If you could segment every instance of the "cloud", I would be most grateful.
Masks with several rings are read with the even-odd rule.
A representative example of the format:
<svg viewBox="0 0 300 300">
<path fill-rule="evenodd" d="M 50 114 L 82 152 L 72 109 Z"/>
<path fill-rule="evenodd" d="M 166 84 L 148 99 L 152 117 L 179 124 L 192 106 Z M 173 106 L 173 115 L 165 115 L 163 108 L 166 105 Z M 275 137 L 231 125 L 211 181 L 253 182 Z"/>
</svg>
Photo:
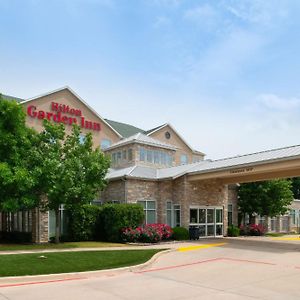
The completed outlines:
<svg viewBox="0 0 300 300">
<path fill-rule="evenodd" d="M 288 1 L 268 0 L 242 0 L 244 1 L 236 0 L 224 0 L 223 5 L 224 9 L 238 19 L 245 22 L 267 26 L 272 26 L 282 20 L 287 18 L 289 14 L 289 6 Z"/>
<path fill-rule="evenodd" d="M 279 96 L 275 94 L 262 94 L 257 97 L 257 98 L 259 102 L 267 108 L 275 110 L 289 110 L 300 109 L 300 98 L 296 97 L 284 98 Z"/>
</svg>

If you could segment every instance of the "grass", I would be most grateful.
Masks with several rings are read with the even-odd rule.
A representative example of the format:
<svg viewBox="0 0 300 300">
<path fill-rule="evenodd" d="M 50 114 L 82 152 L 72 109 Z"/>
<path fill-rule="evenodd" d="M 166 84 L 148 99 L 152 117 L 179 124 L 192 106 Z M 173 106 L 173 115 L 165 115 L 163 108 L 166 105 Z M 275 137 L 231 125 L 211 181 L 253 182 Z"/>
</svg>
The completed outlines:
<svg viewBox="0 0 300 300">
<path fill-rule="evenodd" d="M 0 277 L 7 276 L 37 275 L 46 274 L 77 272 L 87 271 L 108 269 L 135 265 L 143 263 L 150 259 L 155 254 L 162 250 L 152 249 L 146 250 L 125 250 L 103 251 L 64 252 L 25 254 L 0 255 Z"/>
<path fill-rule="evenodd" d="M 285 235 L 286 234 L 280 233 L 266 233 L 265 236 L 274 237 L 281 237 Z"/>
<path fill-rule="evenodd" d="M 129 245 L 118 243 L 97 242 L 93 241 L 89 241 L 85 242 L 69 242 L 57 244 L 52 243 L 38 244 L 0 244 L 0 251 L 27 250 L 37 250 L 58 249 L 62 249 L 83 248 L 91 248 L 116 247 L 120 247 L 129 246 Z"/>
</svg>

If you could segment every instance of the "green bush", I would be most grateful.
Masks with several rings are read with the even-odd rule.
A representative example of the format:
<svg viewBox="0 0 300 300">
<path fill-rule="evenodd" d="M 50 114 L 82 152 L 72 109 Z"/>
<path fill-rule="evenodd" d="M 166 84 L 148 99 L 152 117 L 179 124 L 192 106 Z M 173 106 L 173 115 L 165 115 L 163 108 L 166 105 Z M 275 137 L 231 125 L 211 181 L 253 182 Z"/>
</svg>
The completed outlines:
<svg viewBox="0 0 300 300">
<path fill-rule="evenodd" d="M 145 215 L 142 206 L 137 204 L 104 204 L 101 211 L 98 222 L 97 231 L 103 231 L 104 237 L 107 241 L 113 242 L 117 242 L 122 241 L 121 234 L 121 229 L 129 227 L 135 228 L 139 226 L 143 223 Z"/>
<path fill-rule="evenodd" d="M 9 243 L 31 243 L 32 241 L 32 233 L 30 232 L 21 232 L 17 231 L 7 232 L 3 231 L 1 232 L 0 233 L 0 242 Z"/>
<path fill-rule="evenodd" d="M 240 235 L 240 230 L 237 226 L 231 225 L 229 226 L 228 227 L 228 231 L 227 235 L 231 237 L 236 237 Z"/>
<path fill-rule="evenodd" d="M 101 212 L 102 207 L 94 205 L 85 205 L 80 208 L 73 209 L 68 211 L 69 223 L 69 230 L 67 240 L 74 241 L 81 241 L 96 240 L 96 224 Z"/>
<path fill-rule="evenodd" d="M 172 236 L 174 240 L 188 240 L 189 238 L 189 232 L 186 228 L 182 227 L 175 227 L 171 229 L 173 230 L 173 235 L 174 236 Z"/>
</svg>

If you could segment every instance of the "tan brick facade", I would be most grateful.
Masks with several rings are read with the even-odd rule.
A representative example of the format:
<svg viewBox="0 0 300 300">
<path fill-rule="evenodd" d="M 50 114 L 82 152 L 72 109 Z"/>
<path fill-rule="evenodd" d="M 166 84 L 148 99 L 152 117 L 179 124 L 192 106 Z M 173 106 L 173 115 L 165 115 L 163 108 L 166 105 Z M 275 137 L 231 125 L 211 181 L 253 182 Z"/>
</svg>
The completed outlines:
<svg viewBox="0 0 300 300">
<path fill-rule="evenodd" d="M 132 203 L 142 200 L 156 200 L 157 223 L 166 223 L 166 202 L 171 200 L 173 204 L 181 204 L 181 225 L 185 227 L 189 227 L 190 209 L 190 205 L 199 206 L 204 206 L 223 207 L 223 214 L 224 232 L 227 232 L 227 216 L 228 194 L 228 186 L 220 183 L 216 180 L 210 180 L 193 182 L 189 181 L 185 175 L 175 180 L 154 181 L 131 179 L 126 180 L 126 182 L 119 180 L 110 182 L 107 188 L 103 194 L 103 200 L 106 201 L 119 200 L 123 202 Z"/>
</svg>

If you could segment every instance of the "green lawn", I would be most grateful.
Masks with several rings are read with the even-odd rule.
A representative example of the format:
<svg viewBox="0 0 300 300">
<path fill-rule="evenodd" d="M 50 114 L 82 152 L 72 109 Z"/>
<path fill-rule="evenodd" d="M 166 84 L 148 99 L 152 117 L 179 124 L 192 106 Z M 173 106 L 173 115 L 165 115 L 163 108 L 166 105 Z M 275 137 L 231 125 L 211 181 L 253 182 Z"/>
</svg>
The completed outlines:
<svg viewBox="0 0 300 300">
<path fill-rule="evenodd" d="M 0 277 L 7 276 L 37 275 L 42 274 L 49 274 L 60 273 L 77 272 L 97 270 L 108 269 L 136 265 L 145 262 L 150 259 L 153 255 L 162 250 L 152 249 L 146 250 L 125 250 L 103 251 L 64 252 L 25 254 L 0 255 Z"/>
<path fill-rule="evenodd" d="M 0 244 L 0 251 L 17 250 L 29 250 L 50 249 L 60 249 L 79 248 L 90 248 L 88 247 L 94 248 L 101 247 L 99 248 L 106 247 L 120 247 L 129 246 L 129 245 L 117 243 L 97 242 L 93 241 L 90 241 L 86 242 L 69 242 L 57 244 L 52 243 L 40 244 Z"/>
</svg>

